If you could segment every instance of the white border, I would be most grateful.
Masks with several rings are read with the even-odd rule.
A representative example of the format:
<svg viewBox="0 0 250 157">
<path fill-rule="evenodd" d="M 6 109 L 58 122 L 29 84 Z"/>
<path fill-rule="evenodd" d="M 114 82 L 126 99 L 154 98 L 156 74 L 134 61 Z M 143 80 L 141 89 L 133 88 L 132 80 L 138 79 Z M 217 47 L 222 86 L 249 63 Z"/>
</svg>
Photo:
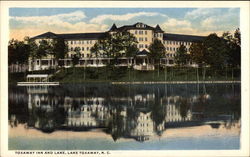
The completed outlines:
<svg viewBox="0 0 250 157">
<path fill-rule="evenodd" d="M 242 92 L 242 121 L 241 144 L 241 150 L 228 150 L 212 151 L 194 150 L 190 151 L 182 150 L 174 151 L 170 150 L 166 151 L 109 151 L 112 153 L 108 156 L 147 156 L 209 156 L 249 156 L 249 86 L 249 38 L 249 9 L 250 3 L 247 1 L 229 1 L 225 2 L 221 1 L 217 2 L 205 1 L 190 1 L 192 2 L 184 1 L 171 2 L 163 1 L 94 1 L 83 1 L 85 2 L 77 1 L 29 1 L 1 1 L 1 9 L 0 7 L 1 15 L 1 48 L 0 65 L 1 69 L 0 73 L 1 79 L 1 98 L 0 96 L 1 118 L 1 156 L 28 156 L 26 155 L 15 155 L 14 151 L 8 151 L 8 88 L 8 67 L 7 49 L 9 34 L 9 30 L 8 9 L 11 7 L 24 7 L 29 8 L 36 7 L 40 8 L 45 7 L 56 8 L 61 7 L 70 8 L 81 7 L 86 8 L 97 7 L 102 8 L 107 7 L 114 8 L 118 7 L 123 8 L 127 7 L 132 8 L 161 8 L 165 7 L 168 8 L 172 7 L 185 8 L 209 7 L 213 8 L 240 7 L 240 27 L 242 35 L 242 82 L 241 86 Z M 59 155 L 62 156 L 71 156 L 69 155 Z M 91 155 L 83 155 L 87 157 Z"/>
</svg>

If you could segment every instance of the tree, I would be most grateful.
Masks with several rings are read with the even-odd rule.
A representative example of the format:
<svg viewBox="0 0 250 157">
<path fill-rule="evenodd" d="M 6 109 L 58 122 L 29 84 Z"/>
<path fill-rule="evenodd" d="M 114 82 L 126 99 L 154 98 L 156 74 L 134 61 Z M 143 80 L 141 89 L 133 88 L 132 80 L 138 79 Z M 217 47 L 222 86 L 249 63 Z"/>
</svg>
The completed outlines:
<svg viewBox="0 0 250 157">
<path fill-rule="evenodd" d="M 9 41 L 8 48 L 8 59 L 9 65 L 14 64 L 26 64 L 28 62 L 29 54 L 29 48 L 27 44 L 26 44 L 22 41 L 20 41 L 12 39 L 12 40 Z"/>
<path fill-rule="evenodd" d="M 132 34 L 128 32 L 123 32 L 122 35 L 122 46 L 123 46 L 126 57 L 134 57 L 139 50 L 137 47 L 137 44 L 138 42 L 135 36 Z"/>
<path fill-rule="evenodd" d="M 131 33 L 127 32 L 118 32 L 111 34 L 107 34 L 105 38 L 99 41 L 99 48 L 103 53 L 109 57 L 117 57 L 121 56 L 122 53 L 128 53 L 125 55 L 131 55 L 131 49 L 135 49 L 135 45 L 137 44 L 136 38 Z"/>
<path fill-rule="evenodd" d="M 197 64 L 198 65 L 197 70 L 197 80 L 199 80 L 199 68 L 202 67 L 203 67 L 204 71 L 203 69 L 203 80 L 205 80 L 205 65 L 206 67 L 204 59 L 205 58 L 204 53 L 205 49 L 204 51 L 204 44 L 202 42 L 198 42 L 196 43 L 192 43 L 189 50 L 190 50 L 190 56 L 191 60 Z"/>
<path fill-rule="evenodd" d="M 100 45 L 97 41 L 92 48 L 91 46 L 90 52 L 94 54 L 95 54 L 96 59 L 100 54 Z"/>
<path fill-rule="evenodd" d="M 166 50 L 165 47 L 160 40 L 156 39 L 150 44 L 150 45 L 148 49 L 149 49 L 150 53 L 149 52 L 149 56 L 153 62 L 153 64 L 157 63 L 158 65 L 158 78 L 159 76 L 159 72 L 160 60 L 164 55 Z"/>
<path fill-rule="evenodd" d="M 176 52 L 175 61 L 177 64 L 177 65 L 181 65 L 182 66 L 187 64 L 189 59 L 189 55 L 187 54 L 187 50 L 185 46 L 184 45 L 180 45 L 180 46 Z"/>
<path fill-rule="evenodd" d="M 223 33 L 223 35 L 221 37 L 224 42 L 224 44 L 226 48 L 226 67 L 229 66 L 231 68 L 232 72 L 232 79 L 234 74 L 234 70 L 232 69 L 240 67 L 241 63 L 241 44 L 240 33 L 239 29 L 236 29 L 234 35 L 233 35 L 228 32 Z"/>
<path fill-rule="evenodd" d="M 39 44 L 36 56 L 41 59 L 41 58 L 46 56 L 54 54 L 53 53 L 53 48 L 50 41 L 46 40 L 41 40 L 39 43 Z"/>
<path fill-rule="evenodd" d="M 212 68 L 217 69 L 221 69 L 225 64 L 226 63 L 225 60 L 226 50 L 227 52 L 226 45 L 222 42 L 224 42 L 221 38 L 216 35 L 218 34 L 213 33 L 206 37 L 204 41 L 204 62 L 212 67 Z"/>
<path fill-rule="evenodd" d="M 73 69 L 74 75 L 75 73 L 75 64 L 76 66 L 79 62 L 80 56 L 81 58 L 80 49 L 81 51 L 80 47 L 75 47 L 74 51 L 75 53 L 72 58 Z"/>
<path fill-rule="evenodd" d="M 125 51 L 126 57 L 134 57 L 136 54 L 137 51 L 138 53 L 139 49 L 138 50 L 137 45 L 132 45 L 128 47 L 127 47 Z"/>
<path fill-rule="evenodd" d="M 75 53 L 73 56 L 72 60 L 73 66 L 74 66 L 79 63 L 79 60 L 81 56 L 80 51 L 81 50 L 80 47 L 75 47 L 74 51 Z"/>
<path fill-rule="evenodd" d="M 8 48 L 8 63 L 9 65 L 14 64 L 17 62 L 17 58 L 16 47 L 16 41 L 13 39 L 9 41 Z"/>
<path fill-rule="evenodd" d="M 52 43 L 53 49 L 53 53 L 55 57 L 56 60 L 60 59 L 64 59 L 64 58 L 68 51 L 68 46 L 64 39 L 62 38 L 57 38 L 53 39 Z"/>
<path fill-rule="evenodd" d="M 34 40 L 30 39 L 29 37 L 25 37 L 25 39 L 24 39 L 27 44 L 29 48 L 29 58 L 31 61 L 31 65 L 33 65 L 35 58 L 37 58 L 38 45 L 36 44 Z"/>
<path fill-rule="evenodd" d="M 190 50 L 190 56 L 191 60 L 197 64 L 199 68 L 200 67 L 204 64 L 204 47 L 202 42 L 198 42 L 196 43 L 192 43 L 189 50 Z"/>
</svg>

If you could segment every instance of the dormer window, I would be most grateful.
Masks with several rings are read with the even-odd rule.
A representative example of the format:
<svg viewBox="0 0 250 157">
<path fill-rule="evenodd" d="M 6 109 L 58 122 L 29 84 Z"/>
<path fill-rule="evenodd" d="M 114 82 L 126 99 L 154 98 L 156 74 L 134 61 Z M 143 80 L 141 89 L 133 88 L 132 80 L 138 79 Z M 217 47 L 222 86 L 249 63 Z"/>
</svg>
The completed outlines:
<svg viewBox="0 0 250 157">
<path fill-rule="evenodd" d="M 141 28 L 145 28 L 147 26 L 143 25 L 145 24 L 139 23 L 136 25 L 136 27 Z"/>
</svg>

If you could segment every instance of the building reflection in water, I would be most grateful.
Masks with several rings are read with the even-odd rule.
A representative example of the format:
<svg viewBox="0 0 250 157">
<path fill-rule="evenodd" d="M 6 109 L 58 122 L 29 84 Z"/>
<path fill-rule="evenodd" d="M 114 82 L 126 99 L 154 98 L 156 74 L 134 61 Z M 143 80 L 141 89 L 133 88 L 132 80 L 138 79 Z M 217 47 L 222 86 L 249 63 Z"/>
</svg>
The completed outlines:
<svg viewBox="0 0 250 157">
<path fill-rule="evenodd" d="M 201 93 L 176 95 L 168 93 L 171 88 L 163 91 L 156 87 L 152 87 L 153 89 L 142 91 L 131 92 L 130 86 L 123 88 L 128 95 L 118 94 L 101 96 L 98 92 L 95 97 L 90 95 L 94 93 L 86 94 L 86 88 L 80 88 L 81 92 L 72 96 L 66 92 L 62 92 L 63 89 L 55 89 L 51 87 L 26 87 L 26 96 L 24 90 L 18 93 L 10 93 L 9 101 L 10 107 L 14 107 L 20 104 L 17 108 L 10 111 L 9 122 L 11 127 L 16 127 L 19 123 L 23 123 L 27 129 L 34 128 L 46 133 L 51 133 L 57 130 L 88 131 L 99 128 L 104 132 L 111 135 L 115 142 L 120 138 L 131 138 L 141 142 L 148 140 L 154 136 L 161 136 L 164 131 L 169 128 L 173 128 L 204 125 L 208 124 L 213 128 L 219 128 L 221 124 L 228 128 L 240 119 L 240 95 L 233 96 L 229 94 L 231 104 L 226 104 L 233 106 L 229 109 L 225 110 L 224 106 L 220 104 L 216 107 L 211 105 L 213 101 L 210 95 L 205 92 Z M 28 97 L 27 101 L 20 99 Z M 56 91 L 61 91 L 60 93 Z"/>
</svg>

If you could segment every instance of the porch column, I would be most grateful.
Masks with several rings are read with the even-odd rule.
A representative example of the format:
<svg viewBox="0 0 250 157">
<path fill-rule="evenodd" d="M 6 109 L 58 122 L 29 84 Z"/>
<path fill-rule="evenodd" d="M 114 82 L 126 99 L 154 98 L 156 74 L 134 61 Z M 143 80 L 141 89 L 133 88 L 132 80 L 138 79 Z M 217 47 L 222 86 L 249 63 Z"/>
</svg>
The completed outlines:
<svg viewBox="0 0 250 157">
<path fill-rule="evenodd" d="M 102 65 L 102 58 L 99 59 L 99 64 Z"/>
<path fill-rule="evenodd" d="M 143 58 L 143 65 L 147 64 L 145 62 L 145 58 Z"/>
</svg>

